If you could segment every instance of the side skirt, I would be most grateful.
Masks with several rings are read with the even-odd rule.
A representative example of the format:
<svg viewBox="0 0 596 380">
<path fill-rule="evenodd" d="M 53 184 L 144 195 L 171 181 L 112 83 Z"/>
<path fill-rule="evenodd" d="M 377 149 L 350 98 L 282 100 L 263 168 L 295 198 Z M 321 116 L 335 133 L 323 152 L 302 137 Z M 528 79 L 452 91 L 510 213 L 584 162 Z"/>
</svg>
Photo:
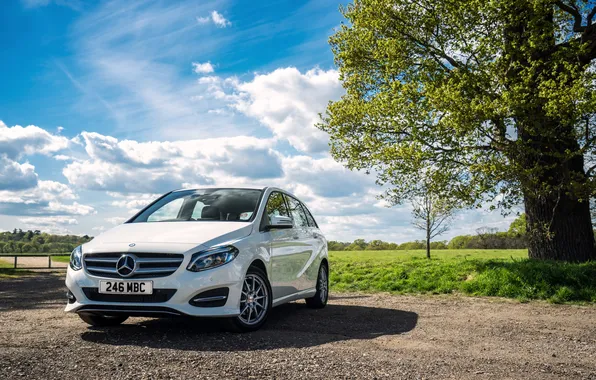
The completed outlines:
<svg viewBox="0 0 596 380">
<path fill-rule="evenodd" d="M 313 297 L 316 293 L 316 288 L 313 288 L 305 290 L 289 295 L 273 300 L 272 307 L 275 307 L 285 303 L 301 299 Z"/>
</svg>

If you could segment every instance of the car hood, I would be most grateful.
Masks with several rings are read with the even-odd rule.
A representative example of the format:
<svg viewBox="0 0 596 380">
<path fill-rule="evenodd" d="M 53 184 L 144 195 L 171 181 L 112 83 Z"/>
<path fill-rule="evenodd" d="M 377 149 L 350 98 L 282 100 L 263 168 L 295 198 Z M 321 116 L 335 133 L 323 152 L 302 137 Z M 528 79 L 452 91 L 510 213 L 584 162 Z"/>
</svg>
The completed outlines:
<svg viewBox="0 0 596 380">
<path fill-rule="evenodd" d="M 125 252 L 183 252 L 201 245 L 209 246 L 248 236 L 253 229 L 251 223 L 217 221 L 213 222 L 195 221 L 187 222 L 165 222 L 131 223 L 122 224 L 99 235 L 84 246 L 84 252 L 88 253 L 97 252 L 110 252 L 114 251 Z"/>
</svg>

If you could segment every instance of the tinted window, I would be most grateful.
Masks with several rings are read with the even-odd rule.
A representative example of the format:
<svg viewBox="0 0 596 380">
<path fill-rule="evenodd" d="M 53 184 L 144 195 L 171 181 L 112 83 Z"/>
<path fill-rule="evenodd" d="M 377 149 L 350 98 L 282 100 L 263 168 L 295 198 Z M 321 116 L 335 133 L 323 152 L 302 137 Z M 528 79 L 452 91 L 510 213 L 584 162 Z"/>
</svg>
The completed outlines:
<svg viewBox="0 0 596 380">
<path fill-rule="evenodd" d="M 302 203 L 302 206 L 305 212 L 307 218 L 308 224 L 311 227 L 318 227 L 314 218 L 308 209 Z"/>
<path fill-rule="evenodd" d="M 151 205 L 131 221 L 132 223 L 147 222 L 172 221 L 240 221 L 244 222 L 251 221 L 256 210 L 261 196 L 261 190 L 243 189 L 201 189 L 177 191 L 168 194 Z"/>
<path fill-rule="evenodd" d="M 308 227 L 308 223 L 306 215 L 299 201 L 291 197 L 287 196 L 286 197 L 290 209 L 290 213 L 296 227 Z"/>
<path fill-rule="evenodd" d="M 271 216 L 284 216 L 288 217 L 290 216 L 287 209 L 284 199 L 281 193 L 277 192 L 272 192 L 269 197 L 268 201 L 266 205 L 266 214 L 268 218 L 268 222 L 271 223 Z"/>
</svg>

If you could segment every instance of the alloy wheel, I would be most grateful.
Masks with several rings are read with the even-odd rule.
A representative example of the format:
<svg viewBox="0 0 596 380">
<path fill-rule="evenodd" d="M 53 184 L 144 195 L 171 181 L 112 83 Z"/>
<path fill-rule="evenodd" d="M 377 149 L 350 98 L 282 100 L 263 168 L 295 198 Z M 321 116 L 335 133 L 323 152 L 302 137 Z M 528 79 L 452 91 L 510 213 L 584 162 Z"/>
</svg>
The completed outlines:
<svg viewBox="0 0 596 380">
<path fill-rule="evenodd" d="M 269 302 L 269 295 L 268 288 L 264 280 L 257 274 L 249 273 L 246 277 L 243 284 L 242 293 L 240 303 L 240 311 L 239 319 L 247 325 L 254 325 L 260 322 L 266 315 Z"/>
<path fill-rule="evenodd" d="M 320 299 L 323 303 L 327 301 L 328 289 L 328 277 L 326 269 L 324 266 L 321 266 L 319 276 L 319 293 Z"/>
</svg>

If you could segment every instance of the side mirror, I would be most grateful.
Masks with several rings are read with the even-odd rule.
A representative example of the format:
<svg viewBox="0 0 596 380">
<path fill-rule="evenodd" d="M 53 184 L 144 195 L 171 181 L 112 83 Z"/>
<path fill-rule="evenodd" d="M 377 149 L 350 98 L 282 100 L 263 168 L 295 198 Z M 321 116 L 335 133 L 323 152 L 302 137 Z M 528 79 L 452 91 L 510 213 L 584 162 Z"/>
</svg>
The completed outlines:
<svg viewBox="0 0 596 380">
<path fill-rule="evenodd" d="M 270 224 L 265 227 L 266 230 L 277 229 L 286 229 L 293 228 L 293 222 L 291 218 L 290 217 L 282 216 L 272 216 L 271 219 Z"/>
</svg>

